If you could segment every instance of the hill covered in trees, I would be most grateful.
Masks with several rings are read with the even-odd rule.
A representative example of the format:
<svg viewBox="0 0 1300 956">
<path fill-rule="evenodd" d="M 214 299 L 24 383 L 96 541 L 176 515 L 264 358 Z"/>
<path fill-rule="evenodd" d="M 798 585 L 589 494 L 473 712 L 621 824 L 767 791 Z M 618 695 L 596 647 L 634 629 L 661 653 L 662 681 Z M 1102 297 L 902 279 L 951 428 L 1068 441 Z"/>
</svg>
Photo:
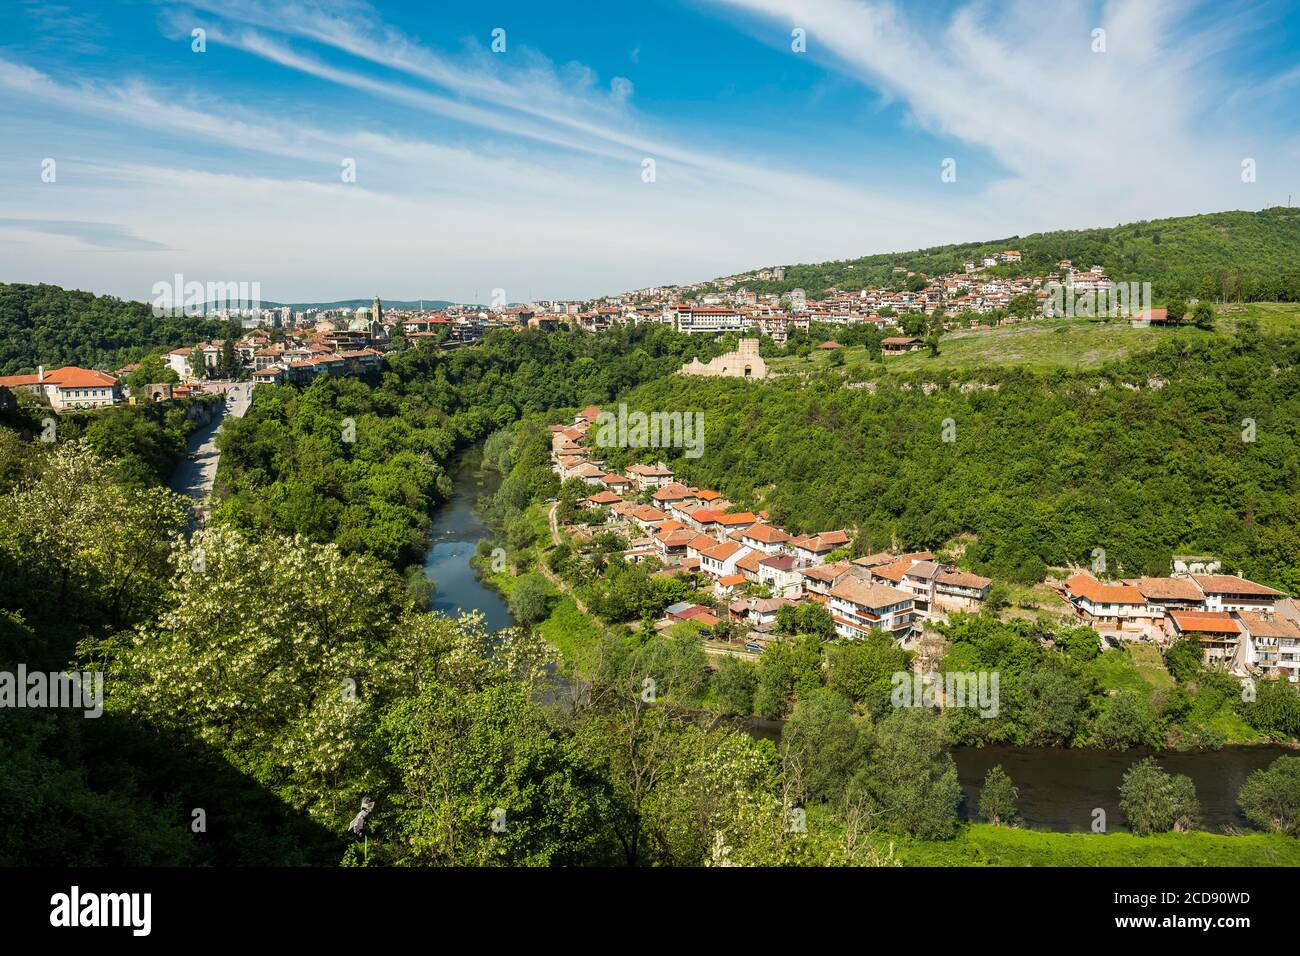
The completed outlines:
<svg viewBox="0 0 1300 956">
<path fill-rule="evenodd" d="M 228 322 L 185 316 L 155 317 L 149 305 L 45 284 L 0 284 L 0 376 L 33 371 L 42 364 L 53 367 L 69 364 L 111 370 L 143 357 L 147 352 L 163 347 L 172 349 L 204 339 L 226 336 L 231 332 Z"/>
<path fill-rule="evenodd" d="M 676 376 L 652 382 L 628 396 L 629 406 L 640 410 L 705 411 L 704 451 L 699 458 L 685 458 L 680 449 L 655 449 L 686 483 L 717 488 L 736 503 L 764 507 L 794 531 L 858 527 L 860 548 L 938 547 L 959 534 L 976 536 L 966 555 L 976 570 L 1002 580 L 1041 581 L 1049 566 L 1088 563 L 1094 548 L 1105 548 L 1112 572 L 1167 573 L 1172 553 L 1209 551 L 1229 568 L 1295 594 L 1300 587 L 1300 335 L 1247 333 L 1240 336 L 1166 341 L 1155 349 L 1086 372 L 1031 372 L 1021 368 L 882 373 L 875 383 L 851 383 L 837 372 L 761 383 Z M 623 456 L 611 453 L 611 467 L 622 467 Z"/>
<path fill-rule="evenodd" d="M 1197 296 L 1208 299 L 1300 301 L 1300 208 L 1274 207 L 1255 212 L 1233 211 L 1137 222 L 1093 229 L 1055 231 L 819 263 L 786 266 L 784 281 L 745 282 L 746 287 L 757 292 L 783 292 L 802 287 L 810 296 L 821 296 L 827 289 L 854 290 L 906 280 L 895 268 L 931 275 L 963 271 L 963 262 L 1017 248 L 1022 254 L 1022 262 L 997 266 L 991 272 L 1005 275 L 1046 274 L 1056 270 L 1060 259 L 1070 259 L 1078 269 L 1101 264 L 1116 281 L 1151 282 L 1156 298 Z"/>
</svg>

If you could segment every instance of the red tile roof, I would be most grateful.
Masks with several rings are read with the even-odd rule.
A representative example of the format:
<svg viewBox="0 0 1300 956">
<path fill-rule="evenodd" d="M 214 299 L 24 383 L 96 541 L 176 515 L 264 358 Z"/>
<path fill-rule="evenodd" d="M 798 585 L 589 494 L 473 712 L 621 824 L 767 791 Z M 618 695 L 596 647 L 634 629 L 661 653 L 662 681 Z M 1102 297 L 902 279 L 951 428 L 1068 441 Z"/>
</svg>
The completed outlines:
<svg viewBox="0 0 1300 956">
<path fill-rule="evenodd" d="M 1192 580 L 1207 594 L 1223 594 L 1280 597 L 1284 596 L 1282 592 L 1234 575 L 1191 575 Z"/>
<path fill-rule="evenodd" d="M 724 514 L 719 517 L 719 523 L 726 527 L 733 527 L 743 525 L 750 525 L 758 522 L 758 517 L 750 512 L 738 512 L 740 513 Z"/>
<path fill-rule="evenodd" d="M 1171 611 L 1169 615 L 1181 632 L 1189 633 L 1239 634 L 1241 630 L 1240 625 L 1227 612 Z"/>
<path fill-rule="evenodd" d="M 1124 585 L 1105 584 L 1089 575 L 1077 574 L 1067 580 L 1064 585 L 1069 593 L 1083 597 L 1094 603 L 1142 605 L 1146 603 L 1146 599 L 1137 588 Z"/>
<path fill-rule="evenodd" d="M 771 525 L 755 524 L 747 529 L 744 533 L 745 537 L 766 544 L 774 544 L 787 541 L 791 538 L 787 533 Z"/>
</svg>

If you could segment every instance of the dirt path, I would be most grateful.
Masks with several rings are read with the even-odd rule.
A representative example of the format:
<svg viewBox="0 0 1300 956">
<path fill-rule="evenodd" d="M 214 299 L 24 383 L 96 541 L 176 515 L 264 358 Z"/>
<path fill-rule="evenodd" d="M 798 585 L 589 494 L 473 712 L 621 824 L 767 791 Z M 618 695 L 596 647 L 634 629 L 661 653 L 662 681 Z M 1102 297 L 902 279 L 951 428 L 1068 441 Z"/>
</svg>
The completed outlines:
<svg viewBox="0 0 1300 956">
<path fill-rule="evenodd" d="M 538 568 L 543 576 L 561 591 L 573 600 L 579 611 L 585 615 L 589 613 L 584 603 L 564 581 L 547 567 L 543 560 L 538 560 Z M 557 516 L 558 502 L 551 506 L 548 515 L 548 520 L 553 544 L 558 547 L 562 543 L 559 532 Z"/>
</svg>

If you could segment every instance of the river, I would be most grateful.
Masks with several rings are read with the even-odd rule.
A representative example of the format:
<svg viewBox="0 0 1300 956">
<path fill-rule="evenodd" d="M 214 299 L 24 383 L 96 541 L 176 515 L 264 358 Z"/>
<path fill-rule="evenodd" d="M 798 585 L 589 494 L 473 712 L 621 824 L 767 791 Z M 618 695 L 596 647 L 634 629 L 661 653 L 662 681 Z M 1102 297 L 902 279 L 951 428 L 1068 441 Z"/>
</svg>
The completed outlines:
<svg viewBox="0 0 1300 956">
<path fill-rule="evenodd" d="M 961 813 L 967 820 L 977 817 L 979 792 L 988 769 L 999 763 L 1017 786 L 1023 823 L 1030 828 L 1063 832 L 1091 830 L 1094 808 L 1104 808 L 1110 829 L 1122 828 L 1123 817 L 1118 806 L 1118 788 L 1125 769 L 1152 751 L 1134 750 L 1120 752 L 1086 748 L 1027 748 L 993 746 L 981 748 L 955 748 L 953 753 L 965 798 Z M 495 631 L 514 623 L 501 595 L 483 583 L 470 563 L 479 540 L 492 535 L 475 510 L 481 496 L 493 494 L 501 480 L 495 471 L 483 470 L 481 445 L 462 452 L 452 465 L 453 495 L 434 514 L 431 546 L 424 563 L 426 573 L 438 588 L 430 608 L 453 616 L 464 610 L 482 611 L 489 629 Z M 1154 754 L 1165 771 L 1191 776 L 1202 808 L 1202 829 L 1218 832 L 1225 826 L 1248 827 L 1236 808 L 1236 797 L 1248 774 L 1295 750 L 1272 746 L 1250 746 L 1198 752 L 1161 752 Z M 737 723 L 754 736 L 779 740 L 781 723 L 757 719 Z M 571 684 L 552 671 L 550 684 L 542 692 L 546 699 L 571 693 Z"/>
<path fill-rule="evenodd" d="M 435 583 L 436 591 L 430 605 L 431 609 L 454 616 L 462 611 L 477 610 L 483 612 L 488 630 L 495 632 L 514 623 L 505 602 L 500 594 L 483 583 L 470 563 L 480 539 L 491 537 L 491 532 L 475 511 L 480 497 L 494 494 L 501 478 L 495 471 L 482 468 L 482 446 L 474 446 L 454 459 L 451 476 L 453 484 L 452 496 L 434 513 L 431 534 L 431 545 L 424 562 L 425 575 Z"/>
<path fill-rule="evenodd" d="M 1019 790 L 1019 808 L 1028 827 L 1056 831 L 1090 831 L 1094 807 L 1104 809 L 1111 830 L 1123 824 L 1118 804 L 1118 787 L 1128 766 L 1151 754 L 1165 771 L 1191 777 L 1201 806 L 1201 829 L 1219 833 L 1225 825 L 1244 829 L 1250 826 L 1235 806 L 1238 793 L 1252 771 L 1265 767 L 1281 755 L 1296 755 L 1294 750 L 1278 746 L 1233 746 L 1214 751 L 1179 752 L 1138 749 L 1120 752 L 1088 748 L 1019 748 L 1004 745 L 980 748 L 958 747 L 953 752 L 965 798 L 961 814 L 968 820 L 977 817 L 979 792 L 987 769 L 999 763 Z"/>
<path fill-rule="evenodd" d="M 431 546 L 424 560 L 425 574 L 437 587 L 429 609 L 455 617 L 464 611 L 476 610 L 483 613 L 488 631 L 495 632 L 513 625 L 514 621 L 501 594 L 484 583 L 471 563 L 480 540 L 493 537 L 491 528 L 482 521 L 476 510 L 480 499 L 494 494 L 503 479 L 495 470 L 483 468 L 481 444 L 461 452 L 451 465 L 452 495 L 434 514 L 431 532 Z M 585 693 L 582 683 L 562 673 L 556 661 L 545 665 L 546 676 L 537 689 L 536 698 L 540 703 L 570 702 Z"/>
</svg>

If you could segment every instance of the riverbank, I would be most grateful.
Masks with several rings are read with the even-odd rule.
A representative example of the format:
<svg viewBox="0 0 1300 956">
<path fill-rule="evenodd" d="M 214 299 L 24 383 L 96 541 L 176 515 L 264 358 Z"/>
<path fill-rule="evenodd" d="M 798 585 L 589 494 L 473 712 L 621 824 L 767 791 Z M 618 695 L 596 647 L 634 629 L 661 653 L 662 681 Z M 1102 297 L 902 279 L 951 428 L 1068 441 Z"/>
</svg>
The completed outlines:
<svg viewBox="0 0 1300 956">
<path fill-rule="evenodd" d="M 1255 833 L 1227 836 L 1198 831 L 1140 836 L 1125 832 L 1096 833 L 1056 833 L 984 824 L 964 825 L 954 839 L 946 841 L 922 841 L 909 838 L 879 835 L 874 841 L 885 850 L 892 844 L 896 860 L 904 866 L 1113 867 L 1300 866 L 1300 840 L 1280 834 Z"/>
</svg>

